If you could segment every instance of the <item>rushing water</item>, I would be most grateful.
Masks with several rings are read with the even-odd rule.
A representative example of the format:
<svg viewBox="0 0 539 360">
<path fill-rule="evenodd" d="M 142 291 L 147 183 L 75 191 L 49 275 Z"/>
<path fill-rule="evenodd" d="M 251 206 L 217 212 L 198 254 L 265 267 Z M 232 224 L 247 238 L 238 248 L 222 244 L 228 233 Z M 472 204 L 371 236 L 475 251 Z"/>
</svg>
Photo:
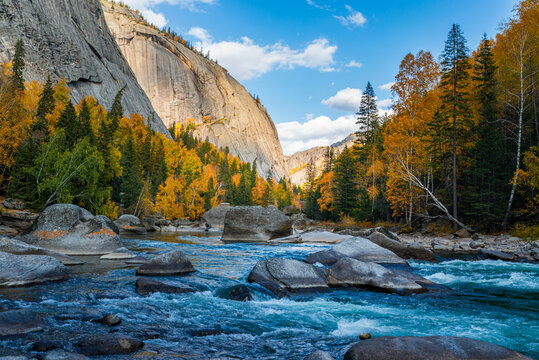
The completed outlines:
<svg viewBox="0 0 539 360">
<path fill-rule="evenodd" d="M 0 341 L 0 355 L 3 348 L 30 351 L 32 343 L 39 338 L 60 340 L 69 351 L 77 339 L 84 335 L 112 331 L 144 338 L 147 355 L 161 358 L 188 359 L 300 359 L 316 349 L 327 350 L 340 359 L 361 332 L 370 332 L 373 336 L 436 335 L 454 335 L 483 340 L 505 346 L 535 358 L 539 357 L 539 265 L 486 260 L 478 261 L 448 260 L 438 263 L 410 262 L 417 273 L 431 280 L 448 286 L 455 290 L 451 293 L 402 296 L 364 291 L 337 291 L 326 295 L 288 299 L 275 299 L 262 293 L 252 302 L 238 302 L 219 297 L 227 287 L 246 282 L 246 277 L 257 261 L 272 257 L 303 259 L 309 254 L 328 247 L 319 245 L 295 244 L 280 245 L 224 244 L 214 237 L 147 235 L 122 240 L 130 250 L 146 253 L 180 249 L 186 253 L 198 271 L 194 275 L 159 279 L 180 282 L 199 289 L 197 293 L 184 295 L 154 294 L 148 297 L 138 296 L 134 290 L 135 269 L 119 261 L 101 261 L 97 258 L 88 258 L 86 265 L 73 267 L 74 278 L 65 282 L 32 287 L 0 290 L 0 309 L 30 308 L 43 314 L 50 328 L 44 332 Z M 122 320 L 122 324 L 112 329 L 86 320 L 107 313 L 116 313 Z M 203 336 L 217 331 L 221 334 Z"/>
</svg>

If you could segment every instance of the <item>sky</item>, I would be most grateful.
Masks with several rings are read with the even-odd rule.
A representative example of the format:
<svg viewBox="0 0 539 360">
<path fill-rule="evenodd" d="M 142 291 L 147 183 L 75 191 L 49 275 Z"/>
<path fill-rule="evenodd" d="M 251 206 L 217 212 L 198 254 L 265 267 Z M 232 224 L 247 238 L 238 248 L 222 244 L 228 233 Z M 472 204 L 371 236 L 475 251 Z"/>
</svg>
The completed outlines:
<svg viewBox="0 0 539 360">
<path fill-rule="evenodd" d="M 438 59 L 452 23 L 460 24 L 471 50 L 477 47 L 484 33 L 493 38 L 503 22 L 510 18 L 517 0 L 351 0 L 347 1 L 331 0 L 122 0 L 133 8 L 141 10 L 146 19 L 160 27 L 166 26 L 180 34 L 223 66 L 253 94 L 259 96 L 276 125 L 285 155 L 317 146 L 327 146 L 342 139 L 356 130 L 355 116 L 363 90 L 369 80 L 373 86 L 382 112 L 389 111 L 391 106 L 391 84 L 405 55 L 423 50 L 429 51 Z"/>
</svg>

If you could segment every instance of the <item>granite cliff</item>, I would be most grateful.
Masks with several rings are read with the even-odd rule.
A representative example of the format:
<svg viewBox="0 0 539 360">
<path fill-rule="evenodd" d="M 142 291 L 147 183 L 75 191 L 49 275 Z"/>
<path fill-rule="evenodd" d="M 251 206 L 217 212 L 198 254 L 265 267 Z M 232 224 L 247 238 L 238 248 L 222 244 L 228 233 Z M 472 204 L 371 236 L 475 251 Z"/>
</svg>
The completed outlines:
<svg viewBox="0 0 539 360">
<path fill-rule="evenodd" d="M 228 147 L 231 153 L 248 162 L 256 161 L 260 176 L 266 176 L 269 171 L 275 178 L 287 177 L 288 173 L 275 125 L 264 107 L 249 94 L 247 90 L 222 67 L 181 43 L 170 38 L 145 23 L 138 13 L 130 9 L 102 0 L 102 4 L 106 21 L 122 52 L 157 113 L 166 125 L 192 123 L 196 124 L 196 135 L 202 140 L 207 139 L 218 147 Z"/>
<path fill-rule="evenodd" d="M 168 130 L 154 110 L 148 98 L 138 83 L 129 65 L 125 60 L 107 26 L 99 0 L 1 0 L 0 5 L 0 61 L 8 62 L 14 54 L 15 43 L 19 38 L 23 40 L 26 52 L 26 65 L 24 76 L 27 81 L 37 80 L 43 83 L 49 74 L 54 81 L 64 77 L 71 91 L 72 98 L 76 103 L 84 96 L 92 96 L 107 108 L 111 105 L 114 97 L 120 88 L 126 86 L 122 101 L 126 114 L 138 113 L 144 116 L 153 130 L 168 134 Z"/>
<path fill-rule="evenodd" d="M 320 146 L 298 152 L 290 156 L 285 157 L 285 159 L 289 172 L 290 181 L 295 185 L 303 185 L 306 181 L 306 168 L 311 159 L 313 159 L 316 169 L 317 175 L 321 173 L 324 164 L 325 158 L 328 148 L 327 146 Z M 342 140 L 329 146 L 333 149 L 334 159 L 342 152 L 342 150 L 346 147 L 350 148 L 355 144 L 356 135 L 352 133 Z"/>
</svg>

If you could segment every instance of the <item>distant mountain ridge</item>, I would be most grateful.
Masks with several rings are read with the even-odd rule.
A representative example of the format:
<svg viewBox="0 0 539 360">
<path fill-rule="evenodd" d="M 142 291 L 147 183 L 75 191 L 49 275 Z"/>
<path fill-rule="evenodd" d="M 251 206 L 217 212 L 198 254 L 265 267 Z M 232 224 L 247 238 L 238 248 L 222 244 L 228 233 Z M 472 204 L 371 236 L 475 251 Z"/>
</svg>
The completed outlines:
<svg viewBox="0 0 539 360">
<path fill-rule="evenodd" d="M 328 148 L 328 146 L 319 146 L 313 148 L 298 152 L 290 156 L 285 157 L 286 163 L 288 167 L 290 180 L 294 185 L 303 185 L 306 181 L 306 167 L 312 158 L 318 175 L 320 173 L 324 164 L 325 158 Z M 334 152 L 334 156 L 335 158 L 341 153 L 344 148 L 353 146 L 357 137 L 355 133 L 352 133 L 342 140 L 334 143 L 330 145 Z"/>
<path fill-rule="evenodd" d="M 169 37 L 145 23 L 139 14 L 131 9 L 102 0 L 102 4 L 106 21 L 122 52 L 156 111 L 168 127 L 174 123 L 185 124 L 191 122 L 196 125 L 196 135 L 203 140 L 207 138 L 218 147 L 229 149 L 231 153 L 250 163 L 256 162 L 259 173 L 264 177 L 269 173 L 275 178 L 287 177 L 288 173 L 275 125 L 264 107 L 238 82 L 222 67 L 176 40 Z"/>
</svg>

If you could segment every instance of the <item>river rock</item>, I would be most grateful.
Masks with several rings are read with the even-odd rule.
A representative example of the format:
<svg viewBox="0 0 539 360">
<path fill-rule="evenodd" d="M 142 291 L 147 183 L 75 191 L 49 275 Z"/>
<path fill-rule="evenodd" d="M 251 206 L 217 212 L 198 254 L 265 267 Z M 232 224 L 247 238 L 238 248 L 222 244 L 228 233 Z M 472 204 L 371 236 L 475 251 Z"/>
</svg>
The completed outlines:
<svg viewBox="0 0 539 360">
<path fill-rule="evenodd" d="M 131 251 L 124 247 L 120 247 L 122 248 L 117 249 L 110 253 L 101 256 L 100 259 L 105 260 L 126 260 L 133 259 L 137 257 L 137 254 Z"/>
<path fill-rule="evenodd" d="M 16 230 L 17 232 L 21 232 L 27 229 L 32 225 L 39 215 L 40 214 L 35 213 L 25 210 L 21 210 L 9 209 L 3 208 L 0 212 L 0 225 L 10 229 Z"/>
<path fill-rule="evenodd" d="M 3 225 L 0 225 L 0 236 L 6 236 L 11 237 L 15 236 L 20 232 L 16 229 L 8 226 Z"/>
<path fill-rule="evenodd" d="M 373 288 L 384 291 L 393 292 L 398 291 L 419 292 L 424 289 L 415 282 L 397 274 L 390 270 L 380 265 L 370 262 L 364 262 L 351 258 L 342 258 L 329 268 L 328 274 L 326 280 L 328 285 L 332 287 L 339 287 L 344 286 Z"/>
<path fill-rule="evenodd" d="M 31 245 L 21 241 L 15 239 L 5 238 L 0 237 L 0 251 L 5 252 L 16 255 L 45 255 L 54 257 L 65 265 L 79 265 L 84 264 L 84 262 L 75 258 L 52 251 L 46 249 Z"/>
<path fill-rule="evenodd" d="M 44 360 L 86 360 L 89 359 L 85 356 L 81 354 L 72 353 L 57 349 L 57 350 L 48 351 L 45 355 Z"/>
<path fill-rule="evenodd" d="M 331 355 L 331 354 L 325 351 L 318 350 L 308 355 L 303 359 L 306 360 L 334 360 L 334 359 Z"/>
<path fill-rule="evenodd" d="M 352 237 L 341 242 L 330 249 L 317 252 L 310 255 L 305 261 L 311 264 L 318 263 L 326 265 L 332 265 L 340 259 L 344 257 L 350 257 L 365 262 L 373 262 L 379 264 L 399 264 L 408 266 L 407 262 L 391 251 L 384 248 L 364 238 L 358 237 Z"/>
<path fill-rule="evenodd" d="M 133 234 L 142 235 L 147 233 L 146 227 L 140 219 L 133 215 L 125 214 L 122 215 L 116 220 L 114 222 L 118 228 L 121 234 Z"/>
<path fill-rule="evenodd" d="M 212 228 L 218 228 L 223 229 L 225 220 L 226 213 L 232 208 L 228 203 L 224 203 L 219 206 L 213 208 L 204 213 L 201 217 L 201 222 L 206 225 Z"/>
<path fill-rule="evenodd" d="M 301 234 L 301 238 L 302 242 L 314 243 L 318 242 L 335 244 L 344 241 L 352 236 L 338 234 L 327 231 L 308 231 Z"/>
<path fill-rule="evenodd" d="M 382 247 L 391 251 L 400 257 L 406 259 L 425 260 L 433 262 L 437 260 L 434 255 L 431 251 L 416 243 L 408 244 L 396 241 L 377 231 L 368 236 L 368 238 L 370 241 Z"/>
<path fill-rule="evenodd" d="M 195 270 L 192 264 L 182 251 L 178 250 L 175 250 L 156 256 L 140 266 L 135 273 L 138 275 L 180 275 L 194 272 Z"/>
<path fill-rule="evenodd" d="M 104 335 L 91 335 L 86 337 L 79 341 L 77 345 L 81 353 L 88 356 L 109 355 L 116 355 L 133 353 L 144 346 L 143 342 L 135 338 L 124 335 L 102 334 Z"/>
<path fill-rule="evenodd" d="M 232 208 L 226 213 L 222 241 L 227 242 L 262 242 L 281 237 L 292 235 L 292 220 L 279 210 L 273 206 L 269 206 L 265 208 L 260 206 L 241 206 Z"/>
<path fill-rule="evenodd" d="M 449 336 L 405 337 L 391 337 L 387 336 L 370 339 L 355 344 L 345 353 L 344 360 L 392 360 L 396 359 L 409 360 L 420 360 L 424 359 L 435 360 L 456 360 L 463 359 L 486 360 L 496 359 L 497 360 L 530 360 L 530 358 L 504 347 L 481 341 L 466 338 Z"/>
<path fill-rule="evenodd" d="M 98 323 L 109 326 L 115 326 L 120 324 L 121 322 L 121 320 L 117 315 L 113 314 L 108 314 L 103 317 L 95 320 L 92 322 Z"/>
<path fill-rule="evenodd" d="M 511 261 L 515 259 L 515 254 L 505 252 L 501 251 L 491 250 L 485 249 L 481 249 L 480 252 L 481 254 L 490 259 L 507 261 Z"/>
<path fill-rule="evenodd" d="M 30 244 L 38 246 L 64 254 L 71 255 L 101 255 L 109 253 L 122 246 L 116 225 L 106 217 L 101 215 L 94 216 L 86 210 L 75 205 L 69 204 L 56 204 L 45 209 L 39 216 L 33 226 L 24 233 L 18 236 L 18 239 Z"/>
<path fill-rule="evenodd" d="M 4 252 L 0 252 L 0 287 L 24 286 L 43 283 L 50 281 L 59 281 L 68 279 L 70 275 L 69 269 L 59 261 L 51 256 L 33 255 L 15 255 Z"/>
<path fill-rule="evenodd" d="M 471 236 L 471 235 L 466 229 L 462 228 L 463 229 L 460 229 L 454 233 L 454 236 L 458 238 L 470 238 Z"/>
<path fill-rule="evenodd" d="M 363 333 L 359 335 L 359 339 L 362 340 L 367 340 L 373 337 L 372 336 L 370 333 Z"/>
<path fill-rule="evenodd" d="M 5 336 L 23 335 L 31 332 L 40 331 L 45 328 L 45 323 L 39 314 L 27 309 L 21 310 L 9 310 L 0 312 L 0 337 Z"/>
<path fill-rule="evenodd" d="M 281 297 L 294 293 L 321 291 L 330 291 L 325 280 L 327 274 L 327 270 L 299 261 L 288 259 L 273 258 L 263 261 L 259 261 L 248 276 L 248 281 L 256 283 L 266 288 L 278 296 Z"/>
<path fill-rule="evenodd" d="M 196 291 L 190 287 L 186 286 L 182 286 L 170 284 L 158 281 L 153 279 L 143 278 L 138 278 L 135 285 L 138 294 L 144 296 L 157 292 L 163 293 L 174 294 L 193 293 Z"/>
</svg>

